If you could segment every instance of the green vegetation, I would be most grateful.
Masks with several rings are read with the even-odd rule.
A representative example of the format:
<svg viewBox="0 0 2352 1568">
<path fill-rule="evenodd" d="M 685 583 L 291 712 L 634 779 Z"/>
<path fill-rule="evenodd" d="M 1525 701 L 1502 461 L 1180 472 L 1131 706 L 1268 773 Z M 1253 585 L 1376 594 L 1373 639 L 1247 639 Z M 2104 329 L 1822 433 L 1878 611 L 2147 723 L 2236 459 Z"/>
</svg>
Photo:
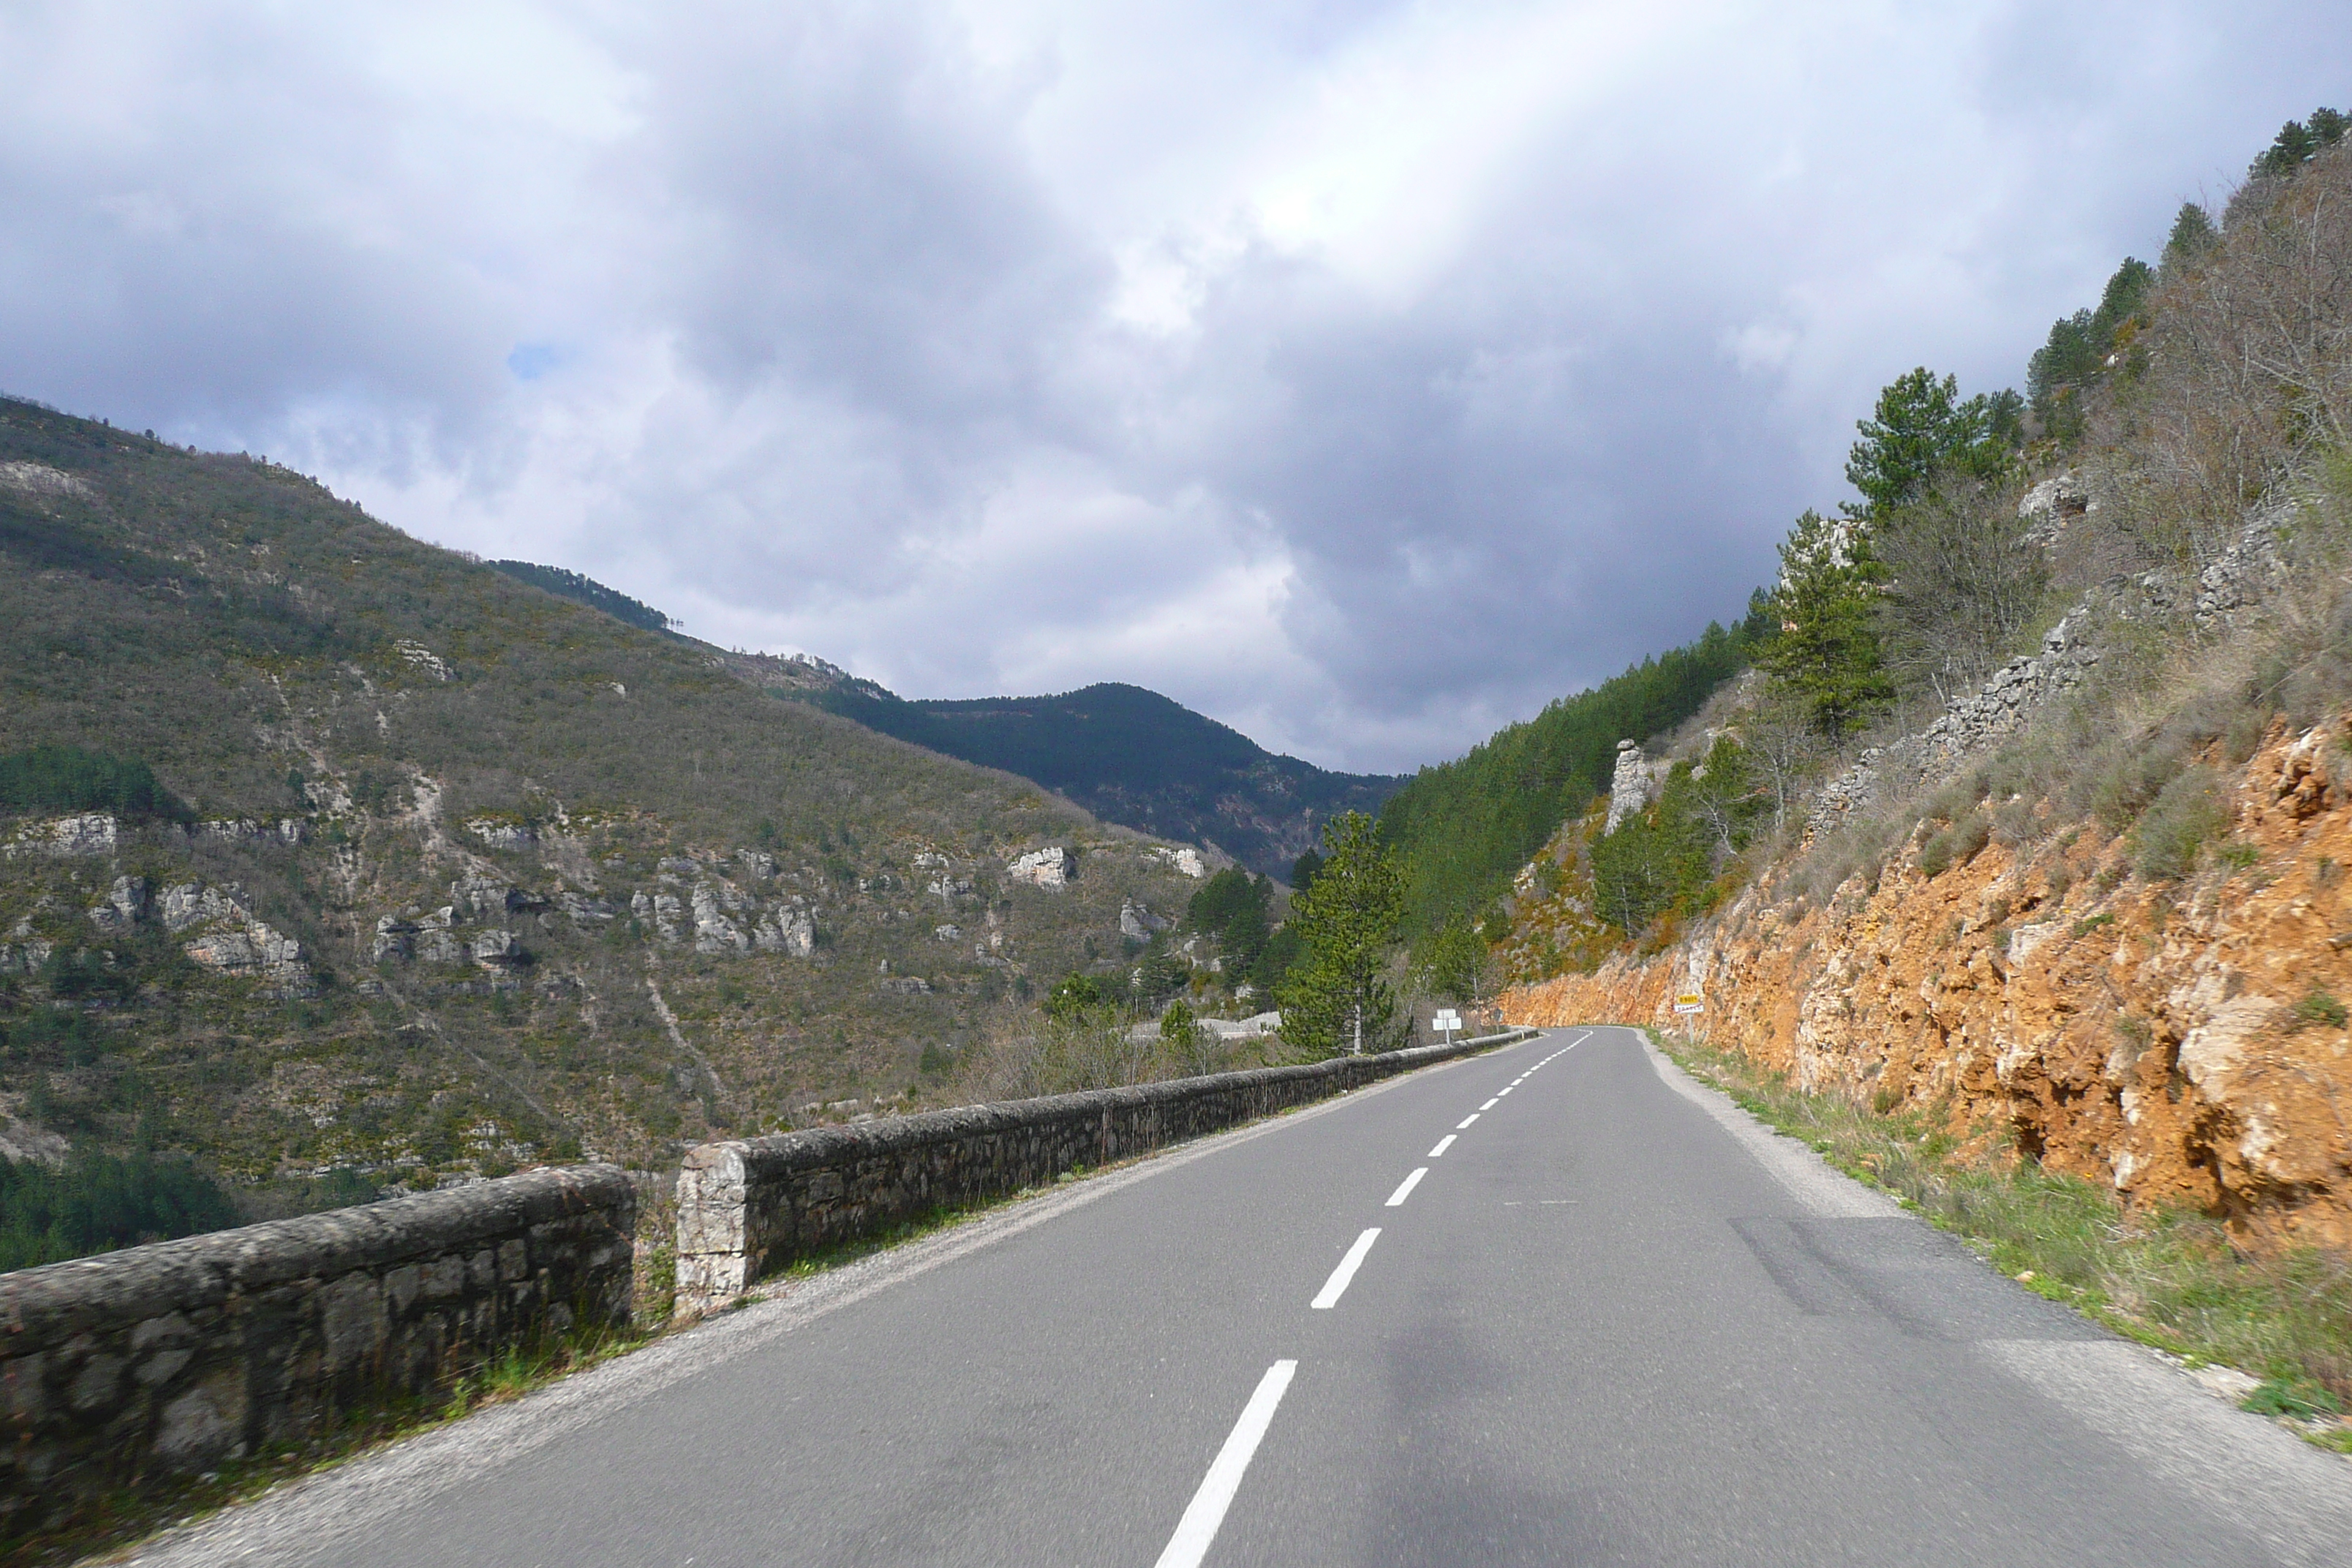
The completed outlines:
<svg viewBox="0 0 2352 1568">
<path fill-rule="evenodd" d="M 2080 310 L 2053 324 L 2046 344 L 2032 356 L 2027 374 L 2032 410 L 2045 430 L 2064 439 L 2079 439 L 2084 428 L 2079 395 L 2107 376 L 2110 360 L 2146 327 L 2144 308 L 2158 279 L 2153 268 L 2127 257 L 2106 284 L 2097 308 Z M 2202 208 L 2185 205 L 2167 247 L 2167 257 L 2185 257 L 2200 250 L 2211 232 Z"/>
<path fill-rule="evenodd" d="M 2352 1400 L 2352 1260 L 2312 1248 L 2258 1257 L 2232 1246 L 2222 1222 L 2189 1212 L 2125 1213 L 2103 1186 L 2054 1172 L 2011 1152 L 1979 1129 L 1955 1130 L 1940 1107 L 1875 1110 L 1843 1094 L 1802 1091 L 1743 1055 L 1713 1050 L 1685 1038 L 1656 1037 L 1662 1048 L 1769 1125 L 1805 1142 L 1845 1173 L 1886 1191 L 1934 1224 L 1963 1238 L 2003 1272 L 2127 1335 L 2181 1355 L 2243 1369 L 2279 1390 L 2265 1402 L 2266 1414 L 2320 1413 Z"/>
<path fill-rule="evenodd" d="M 954 700 L 903 700 L 866 682 L 844 679 L 789 692 L 874 730 L 947 755 L 1030 778 L 1108 821 L 1166 837 L 1213 844 L 1255 872 L 1280 876 L 1330 816 L 1348 809 L 1375 811 L 1402 781 L 1383 776 L 1334 773 L 1264 750 L 1245 737 L 1155 692 L 1120 683 L 1102 683 L 1057 696 Z"/>
<path fill-rule="evenodd" d="M 1487 952 L 1486 944 L 1467 918 L 1457 914 L 1442 926 L 1427 943 L 1422 961 L 1422 983 L 1429 994 L 1459 1005 L 1477 999 Z"/>
<path fill-rule="evenodd" d="M 1254 877 L 1238 868 L 1225 868 L 1208 879 L 1190 900 L 1184 920 L 1193 930 L 1215 938 L 1224 957 L 1233 967 L 1245 973 L 1263 952 L 1270 933 L 1271 886 L 1266 877 Z"/>
<path fill-rule="evenodd" d="M 1229 983 L 1247 983 L 1260 997 L 1274 994 L 1300 949 L 1297 932 L 1289 927 L 1275 927 L 1273 910 L 1274 889 L 1268 877 L 1252 876 L 1238 868 L 1227 868 L 1210 878 L 1193 897 L 1186 911 L 1186 927 L 1214 939 Z M 1321 859 L 1302 856 L 1299 864 L 1309 867 L 1305 879 L 1311 884 Z"/>
<path fill-rule="evenodd" d="M 493 569 L 539 588 L 591 606 L 634 626 L 655 632 L 666 631 L 677 624 L 665 613 L 575 572 L 567 569 L 511 560 L 500 560 L 488 563 Z"/>
<path fill-rule="evenodd" d="M 1304 893 L 1323 867 L 1323 858 L 1318 849 L 1310 846 L 1297 856 L 1292 866 L 1290 885 L 1295 892 Z"/>
<path fill-rule="evenodd" d="M 1770 624 L 1759 595 L 1747 618 L 1729 629 L 1713 623 L 1696 642 L 1644 661 L 1586 692 L 1553 702 L 1534 720 L 1510 726 L 1454 763 L 1424 768 L 1381 810 L 1381 837 L 1397 854 L 1405 881 L 1405 930 L 1420 936 L 1435 931 L 1453 916 L 1485 910 L 1506 890 L 1512 877 L 1563 823 L 1578 816 L 1610 785 L 1619 740 L 1657 736 L 1692 717 L 1724 682 L 1747 666 Z"/>
<path fill-rule="evenodd" d="M 2225 831 L 2229 816 L 2223 803 L 2224 780 L 2218 770 L 2208 765 L 2192 766 L 2168 782 L 2149 805 L 2133 832 L 2136 842 L 2135 869 L 2147 880 L 2169 880 L 2185 875 L 2194 865 L 2199 848 Z"/>
<path fill-rule="evenodd" d="M 1833 742 L 1853 731 L 1894 699 L 1895 690 L 1885 671 L 1878 628 L 1879 589 L 1887 577 L 1868 529 L 1853 522 L 1832 522 L 1808 510 L 1780 546 L 1782 577 L 1769 602 L 1780 629 L 1759 651 L 1759 661 L 1778 693 L 1799 702 L 1815 725 Z"/>
<path fill-rule="evenodd" d="M 0 812 L 25 814 L 38 812 L 110 812 L 122 816 L 185 821 L 191 817 L 186 806 L 161 788 L 148 764 L 72 745 L 42 745 L 0 758 Z"/>
<path fill-rule="evenodd" d="M 1075 1021 L 1089 1015 L 1108 1010 L 1114 1005 L 1109 993 L 1100 982 L 1088 974 L 1076 973 L 1065 977 L 1054 986 L 1042 1005 L 1042 1010 L 1047 1018 L 1059 1022 Z"/>
<path fill-rule="evenodd" d="M 13 1162 L 0 1155 L 0 1271 L 33 1267 L 122 1247 L 229 1227 L 242 1223 L 236 1206 L 218 1184 L 182 1163 L 158 1161 L 145 1152 L 125 1159 L 98 1152 L 79 1152 L 56 1172 L 33 1162 Z"/>
<path fill-rule="evenodd" d="M 725 651 L 640 626 L 394 531 L 287 468 L 176 449 L 20 401 L 0 399 L 0 767 L 11 814 L 110 810 L 121 824 L 111 853 L 0 858 L 0 1101 L 18 1119 L 93 1152 L 189 1161 L 252 1213 L 289 1212 L 352 1172 L 362 1195 L 587 1155 L 651 1167 L 689 1142 L 822 1120 L 829 1104 L 907 1108 L 954 1092 L 951 1071 L 1004 1005 L 1077 972 L 1128 994 L 1122 906 L 1178 912 L 1197 885 L 1124 830 L 1106 827 L 1024 782 L 910 748 L 803 703 L 778 702 L 730 673 Z M 1047 843 L 1069 848 L 1078 872 L 1059 889 L 1012 881 L 1007 863 Z M 263 971 L 235 957 L 263 946 L 299 960 Z"/>
<path fill-rule="evenodd" d="M 1876 522 L 1920 499 L 1932 488 L 1957 475 L 1992 479 L 2006 471 L 2022 437 L 2023 402 L 2012 390 L 1959 399 L 1956 378 L 1948 374 L 1939 380 L 1927 367 L 1917 367 L 1881 390 L 1872 416 L 1856 424 L 1862 438 L 1853 446 L 1844 473 L 1864 500 L 1858 515 Z"/>
<path fill-rule="evenodd" d="M 1639 935 L 1663 914 L 1696 914 L 1711 903 L 1717 879 L 1752 837 L 1769 806 L 1748 752 L 1733 736 L 1720 736 L 1700 762 L 1675 762 L 1656 803 L 1591 845 L 1591 866 L 1594 913 L 1629 936 Z"/>
<path fill-rule="evenodd" d="M 2326 990 L 2314 986 L 2294 1005 L 2291 1010 L 2290 1031 L 2315 1026 L 2341 1029 L 2352 1016 L 2343 1003 Z"/>
<path fill-rule="evenodd" d="M 2255 179 L 2276 178 L 2293 174 L 2321 153 L 2340 143 L 2352 124 L 2352 118 L 2334 109 L 2322 108 L 2313 112 L 2307 121 L 2287 121 L 2270 148 L 2256 158 L 2249 172 Z"/>
<path fill-rule="evenodd" d="M 1396 938 L 1403 904 L 1402 877 L 1370 817 L 1350 812 L 1325 826 L 1325 863 L 1307 891 L 1294 899 L 1291 924 L 1297 928 L 1302 950 L 1278 991 L 1284 1042 L 1304 1059 L 1320 1059 L 1342 1053 L 1385 1049 L 1397 1000 L 1387 978 L 1389 951 Z"/>
</svg>

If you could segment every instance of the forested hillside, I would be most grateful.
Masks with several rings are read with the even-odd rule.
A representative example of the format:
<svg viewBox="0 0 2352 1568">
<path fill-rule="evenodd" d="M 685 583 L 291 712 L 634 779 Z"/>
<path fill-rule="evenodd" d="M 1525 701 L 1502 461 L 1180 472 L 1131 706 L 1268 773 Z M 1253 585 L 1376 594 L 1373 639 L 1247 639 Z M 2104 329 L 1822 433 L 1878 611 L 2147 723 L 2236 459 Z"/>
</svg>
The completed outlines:
<svg viewBox="0 0 2352 1568">
<path fill-rule="evenodd" d="M 930 751 L 1024 776 L 1061 794 L 1099 817 L 1160 837 L 1211 845 L 1256 872 L 1286 879 L 1296 858 L 1316 843 L 1322 823 L 1348 810 L 1375 812 L 1402 781 L 1386 776 L 1336 773 L 1264 750 L 1245 736 L 1150 689 L 1107 682 L 1056 696 L 955 700 L 906 700 L 812 662 L 736 659 L 746 677 Z"/>
<path fill-rule="evenodd" d="M 408 1187 L 583 1154 L 651 1163 L 687 1139 L 838 1115 L 915 1093 L 950 1069 L 992 1004 L 1083 971 L 1122 984 L 1134 927 L 1180 915 L 1198 883 L 1168 855 L 1011 780 L 744 687 L 717 656 L 565 581 L 563 598 L 383 526 L 301 476 L 238 456 L 197 454 L 22 402 L 0 402 L 0 1152 L 47 1158 L 60 1147 L 190 1157 L 247 1195 L 340 1167 Z"/>
<path fill-rule="evenodd" d="M 1722 683 L 1747 665 L 1767 626 L 1759 602 L 1730 628 L 1715 622 L 1693 643 L 1650 658 L 1587 691 L 1554 701 L 1535 719 L 1507 727 L 1456 762 L 1424 768 L 1390 799 L 1379 816 L 1381 837 L 1399 854 L 1406 872 L 1407 931 L 1418 936 L 1435 931 L 1452 916 L 1479 913 L 1507 889 L 1512 877 L 1564 822 L 1582 814 L 1596 795 L 1608 790 L 1620 740 L 1642 740 L 1670 731 L 1696 714 Z"/>
</svg>

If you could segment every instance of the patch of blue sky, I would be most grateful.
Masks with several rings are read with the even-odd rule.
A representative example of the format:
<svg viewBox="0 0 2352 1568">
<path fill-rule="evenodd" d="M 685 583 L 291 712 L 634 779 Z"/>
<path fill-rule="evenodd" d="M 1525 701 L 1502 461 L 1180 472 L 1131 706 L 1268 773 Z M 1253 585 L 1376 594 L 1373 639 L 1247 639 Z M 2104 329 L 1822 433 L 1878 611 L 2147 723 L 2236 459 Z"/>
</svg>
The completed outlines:
<svg viewBox="0 0 2352 1568">
<path fill-rule="evenodd" d="M 572 357 L 570 350 L 557 344 L 531 342 L 517 343 L 505 361 L 512 374 L 520 381 L 529 382 L 537 380 L 565 364 Z"/>
</svg>

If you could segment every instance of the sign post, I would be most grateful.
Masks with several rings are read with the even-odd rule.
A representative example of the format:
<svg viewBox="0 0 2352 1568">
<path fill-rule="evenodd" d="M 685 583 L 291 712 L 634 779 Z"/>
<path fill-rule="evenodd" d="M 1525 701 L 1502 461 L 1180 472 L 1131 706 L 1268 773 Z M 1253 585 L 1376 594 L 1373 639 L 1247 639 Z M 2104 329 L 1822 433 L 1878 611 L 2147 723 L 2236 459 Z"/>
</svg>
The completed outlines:
<svg viewBox="0 0 2352 1568">
<path fill-rule="evenodd" d="M 1462 1026 L 1458 1012 L 1454 1009 L 1439 1009 L 1433 1016 L 1432 1021 L 1433 1027 L 1445 1033 L 1445 1043 L 1450 1045 L 1452 1033 Z"/>
</svg>

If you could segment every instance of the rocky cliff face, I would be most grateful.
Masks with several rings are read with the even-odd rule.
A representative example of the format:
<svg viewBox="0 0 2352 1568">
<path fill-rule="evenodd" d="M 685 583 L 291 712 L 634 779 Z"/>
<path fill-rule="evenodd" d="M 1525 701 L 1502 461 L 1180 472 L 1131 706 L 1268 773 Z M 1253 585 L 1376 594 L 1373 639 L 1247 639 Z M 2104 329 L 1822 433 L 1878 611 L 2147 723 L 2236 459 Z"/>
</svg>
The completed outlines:
<svg viewBox="0 0 2352 1568">
<path fill-rule="evenodd" d="M 1924 825 L 1871 881 L 1857 874 L 1824 900 L 1807 900 L 1769 877 L 1671 949 L 1507 992 L 1502 1009 L 1511 1024 L 1687 1023 L 1816 1089 L 1843 1089 L 1886 1107 L 1942 1108 L 1956 1128 L 1997 1123 L 2050 1167 L 2107 1184 L 2132 1205 L 2189 1204 L 2223 1214 L 2249 1240 L 2352 1246 L 2352 1041 L 2344 998 L 2352 994 L 2352 713 L 2299 733 L 2276 727 L 2249 762 L 2228 769 L 2223 802 L 2231 836 L 2199 875 L 2154 883 L 2130 874 L 2131 845 L 2095 823 L 2052 823 L 2014 846 L 1995 841 L 1939 868 Z M 1705 997 L 1701 1017 L 1676 1020 L 1674 996 L 1695 989 Z"/>
</svg>

